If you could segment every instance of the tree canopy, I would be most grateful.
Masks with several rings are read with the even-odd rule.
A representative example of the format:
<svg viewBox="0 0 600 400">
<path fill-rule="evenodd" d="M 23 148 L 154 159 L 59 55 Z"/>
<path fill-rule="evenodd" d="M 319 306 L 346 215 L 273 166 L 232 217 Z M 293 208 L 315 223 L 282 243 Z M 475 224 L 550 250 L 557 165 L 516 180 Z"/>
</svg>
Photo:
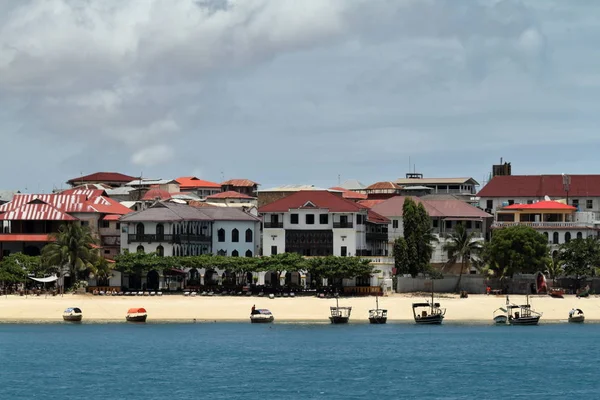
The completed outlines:
<svg viewBox="0 0 600 400">
<path fill-rule="evenodd" d="M 579 278 L 593 275 L 596 267 L 600 266 L 600 243 L 595 237 L 588 237 L 584 239 L 575 239 L 561 245 L 560 248 L 559 258 L 563 264 L 565 274 Z"/>
<path fill-rule="evenodd" d="M 460 271 L 459 278 L 456 285 L 456 290 L 457 292 L 460 288 L 461 281 L 465 268 L 469 266 L 472 257 L 478 255 L 482 248 L 481 241 L 476 240 L 474 232 L 469 232 L 462 223 L 458 223 L 455 227 L 454 232 L 450 233 L 444 246 L 444 251 L 448 251 L 449 259 L 447 265 L 451 265 L 459 261 L 461 266 Z"/>
<path fill-rule="evenodd" d="M 394 244 L 393 251 L 395 259 L 395 266 L 397 269 L 397 274 L 409 274 L 414 277 L 421 273 L 429 272 L 429 266 L 434 247 L 432 243 L 438 240 L 432 235 L 431 220 L 425 208 L 422 203 L 417 204 L 408 196 L 403 203 L 403 237 L 397 238 Z"/>
</svg>

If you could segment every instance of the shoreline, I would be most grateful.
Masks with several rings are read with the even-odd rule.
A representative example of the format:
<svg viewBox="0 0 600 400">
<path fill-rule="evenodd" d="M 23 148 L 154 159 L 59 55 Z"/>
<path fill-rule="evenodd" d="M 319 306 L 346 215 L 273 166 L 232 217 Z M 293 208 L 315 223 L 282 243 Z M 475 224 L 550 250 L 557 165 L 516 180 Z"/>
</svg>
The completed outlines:
<svg viewBox="0 0 600 400">
<path fill-rule="evenodd" d="M 275 318 L 274 324 L 329 324 L 330 307 L 336 304 L 335 299 L 322 299 L 314 297 L 279 298 L 223 296 L 205 297 L 185 297 L 181 295 L 167 295 L 160 297 L 135 296 L 137 297 L 77 295 L 68 294 L 63 296 L 33 296 L 24 297 L 11 295 L 0 297 L 0 324 L 30 324 L 63 323 L 62 314 L 67 307 L 80 307 L 83 312 L 83 324 L 93 324 L 126 323 L 125 316 L 129 307 L 145 307 L 148 313 L 148 324 L 166 324 L 249 323 L 250 310 L 253 305 L 271 310 Z M 435 301 L 441 303 L 441 307 L 446 309 L 444 325 L 492 325 L 493 311 L 505 305 L 505 295 L 470 295 L 464 300 L 455 295 L 441 294 L 435 296 Z M 600 297 L 578 298 L 574 295 L 566 295 L 564 299 L 556 299 L 549 296 L 532 295 L 528 298 L 533 309 L 543 314 L 539 325 L 567 323 L 568 313 L 572 308 L 581 308 L 586 316 L 585 323 L 600 323 Z M 388 324 L 413 325 L 412 303 L 428 300 L 425 294 L 393 294 L 379 298 L 379 307 L 388 310 Z M 350 324 L 368 324 L 368 310 L 375 308 L 375 297 L 339 297 L 339 307 L 352 306 Z M 512 295 L 510 301 L 515 304 L 526 304 L 526 295 Z"/>
</svg>

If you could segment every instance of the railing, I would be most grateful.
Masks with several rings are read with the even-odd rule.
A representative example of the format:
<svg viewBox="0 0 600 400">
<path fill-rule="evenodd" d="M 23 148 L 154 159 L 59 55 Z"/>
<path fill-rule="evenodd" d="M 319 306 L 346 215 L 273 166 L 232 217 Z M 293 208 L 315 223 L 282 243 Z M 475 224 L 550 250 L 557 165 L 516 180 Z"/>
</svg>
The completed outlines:
<svg viewBox="0 0 600 400">
<path fill-rule="evenodd" d="M 333 228 L 353 228 L 353 222 L 334 222 L 333 224 Z"/>
<path fill-rule="evenodd" d="M 492 223 L 492 228 L 500 228 L 513 226 L 517 225 L 521 225 L 530 227 L 535 228 L 590 228 L 594 226 L 594 223 L 578 222 L 504 222 L 500 221 Z"/>
<path fill-rule="evenodd" d="M 206 242 L 211 241 L 210 236 L 203 235 L 181 234 L 171 235 L 173 234 L 156 235 L 158 234 L 128 234 L 128 243 L 137 242 L 147 242 L 145 243 L 160 242 L 179 243 L 186 242 Z"/>
<path fill-rule="evenodd" d="M 366 240 L 369 241 L 388 241 L 388 234 L 386 233 L 368 233 L 370 232 L 366 233 Z"/>
<path fill-rule="evenodd" d="M 173 243 L 192 242 L 210 242 L 212 237 L 205 235 L 183 234 L 175 234 L 177 235 L 173 235 Z"/>
<path fill-rule="evenodd" d="M 264 228 L 283 228 L 283 222 L 264 222 Z"/>
</svg>

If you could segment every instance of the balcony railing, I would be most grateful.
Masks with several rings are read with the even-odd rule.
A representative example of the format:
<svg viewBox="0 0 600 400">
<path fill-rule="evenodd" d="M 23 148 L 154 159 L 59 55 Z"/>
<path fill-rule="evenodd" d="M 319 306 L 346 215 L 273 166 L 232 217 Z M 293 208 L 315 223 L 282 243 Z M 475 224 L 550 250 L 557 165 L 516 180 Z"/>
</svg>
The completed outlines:
<svg viewBox="0 0 600 400">
<path fill-rule="evenodd" d="M 366 233 L 366 240 L 369 241 L 388 241 L 388 234 L 386 233 Z"/>
<path fill-rule="evenodd" d="M 333 228 L 353 228 L 353 223 L 351 222 L 334 222 L 333 224 Z"/>
<path fill-rule="evenodd" d="M 517 225 L 521 225 L 530 227 L 535 228 L 590 228 L 594 226 L 594 223 L 582 222 L 495 222 L 492 224 L 492 228 L 500 228 L 513 226 Z"/>
<path fill-rule="evenodd" d="M 159 235 L 155 234 L 129 234 L 128 237 L 128 243 L 137 242 L 146 242 L 144 243 L 161 242 L 177 243 L 188 242 L 207 242 L 211 241 L 211 237 L 204 235 L 198 235 L 178 234 L 174 235 L 170 234 Z"/>
<path fill-rule="evenodd" d="M 283 228 L 283 222 L 264 222 L 264 228 Z"/>
</svg>

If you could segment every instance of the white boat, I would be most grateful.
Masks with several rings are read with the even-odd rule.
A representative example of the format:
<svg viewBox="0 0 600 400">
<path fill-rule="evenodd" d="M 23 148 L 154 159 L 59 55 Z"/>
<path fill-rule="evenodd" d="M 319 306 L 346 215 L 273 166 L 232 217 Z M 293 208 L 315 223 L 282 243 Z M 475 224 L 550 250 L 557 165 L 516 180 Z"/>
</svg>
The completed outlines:
<svg viewBox="0 0 600 400">
<path fill-rule="evenodd" d="M 250 317 L 251 323 L 270 323 L 274 321 L 274 317 L 272 313 L 267 309 L 254 309 L 251 313 Z"/>
<path fill-rule="evenodd" d="M 573 308 L 569 313 L 568 323 L 583 323 L 585 319 L 584 313 L 581 309 L 577 309 Z"/>
<path fill-rule="evenodd" d="M 499 324 L 506 324 L 508 321 L 508 314 L 507 309 L 503 308 L 505 307 L 500 307 L 500 308 L 494 311 L 494 315 L 493 317 L 494 323 Z"/>
<path fill-rule="evenodd" d="M 75 307 L 71 307 L 66 309 L 63 314 L 63 320 L 65 321 L 74 322 L 78 322 L 82 321 L 82 312 L 80 308 Z"/>
</svg>

